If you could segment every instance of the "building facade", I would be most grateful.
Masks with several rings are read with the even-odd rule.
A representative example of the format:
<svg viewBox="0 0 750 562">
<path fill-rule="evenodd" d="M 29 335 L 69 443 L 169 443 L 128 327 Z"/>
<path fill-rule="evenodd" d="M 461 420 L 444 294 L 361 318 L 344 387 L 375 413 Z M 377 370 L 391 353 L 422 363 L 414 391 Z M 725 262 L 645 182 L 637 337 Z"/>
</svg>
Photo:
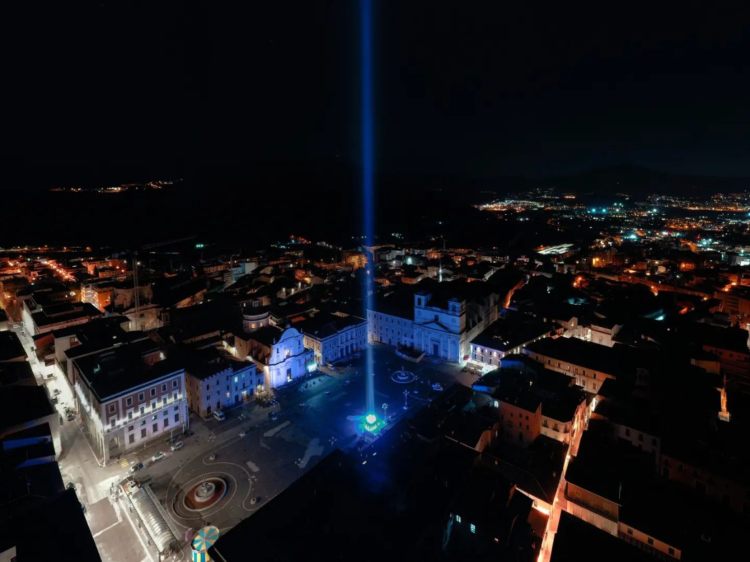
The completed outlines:
<svg viewBox="0 0 750 562">
<path fill-rule="evenodd" d="M 214 350 L 206 350 L 212 357 L 198 359 L 189 363 L 186 369 L 186 386 L 188 402 L 190 409 L 203 418 L 211 416 L 213 412 L 238 405 L 250 399 L 253 395 L 258 386 L 263 386 L 264 380 L 263 374 L 257 371 L 255 364 L 249 362 L 236 360 L 223 356 Z"/>
<path fill-rule="evenodd" d="M 275 326 L 267 326 L 249 334 L 235 337 L 235 345 L 237 356 L 241 359 L 250 358 L 264 377 L 264 387 L 269 388 L 277 388 L 303 376 L 314 366 L 313 351 L 305 348 L 302 334 L 297 329 L 290 327 L 283 330 Z"/>
<path fill-rule="evenodd" d="M 321 315 L 303 322 L 297 326 L 303 335 L 303 341 L 304 347 L 313 351 L 314 359 L 317 365 L 332 363 L 350 358 L 355 354 L 363 350 L 367 343 L 367 324 L 364 319 L 354 316 L 330 314 L 332 315 Z"/>
<path fill-rule="evenodd" d="M 499 294 L 483 283 L 469 283 L 453 282 L 442 284 L 433 284 L 427 289 L 422 289 L 415 292 L 410 306 L 377 306 L 368 312 L 368 341 L 397 346 L 408 347 L 420 352 L 452 362 L 461 362 L 469 359 L 471 341 L 499 317 Z"/>
<path fill-rule="evenodd" d="M 183 368 L 163 359 L 164 353 L 136 343 L 73 360 L 74 384 L 74 393 L 85 434 L 100 464 L 106 465 L 113 459 L 154 441 L 183 432 L 188 428 L 189 421 L 185 388 L 185 373 Z"/>
</svg>

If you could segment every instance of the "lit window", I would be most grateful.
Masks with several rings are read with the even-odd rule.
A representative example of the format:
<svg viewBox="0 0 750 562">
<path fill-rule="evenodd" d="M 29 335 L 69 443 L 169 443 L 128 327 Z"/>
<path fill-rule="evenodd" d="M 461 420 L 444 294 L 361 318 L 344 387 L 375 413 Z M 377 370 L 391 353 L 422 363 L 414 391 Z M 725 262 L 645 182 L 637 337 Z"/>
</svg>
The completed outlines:
<svg viewBox="0 0 750 562">
<path fill-rule="evenodd" d="M 476 527 L 474 523 L 470 524 L 470 530 L 472 534 L 476 534 Z"/>
<path fill-rule="evenodd" d="M 462 521 L 462 520 L 461 516 L 457 514 L 455 517 L 456 522 L 460 524 Z"/>
</svg>

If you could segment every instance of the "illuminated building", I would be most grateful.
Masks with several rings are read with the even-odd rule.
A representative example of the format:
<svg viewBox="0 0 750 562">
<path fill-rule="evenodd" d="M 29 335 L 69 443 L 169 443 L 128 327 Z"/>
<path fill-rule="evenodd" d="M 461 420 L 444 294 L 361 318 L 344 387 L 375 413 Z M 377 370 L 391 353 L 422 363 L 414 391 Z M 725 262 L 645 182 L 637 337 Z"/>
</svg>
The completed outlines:
<svg viewBox="0 0 750 562">
<path fill-rule="evenodd" d="M 251 333 L 235 336 L 235 343 L 238 357 L 242 358 L 249 357 L 264 375 L 266 388 L 277 388 L 305 375 L 314 364 L 313 351 L 304 347 L 303 336 L 298 330 L 292 327 L 282 329 L 275 326 L 267 326 Z"/>
<path fill-rule="evenodd" d="M 44 305 L 40 305 L 33 299 L 25 300 L 22 315 L 25 329 L 29 334 L 36 335 L 50 332 L 54 330 L 86 323 L 95 318 L 102 316 L 102 313 L 89 303 L 64 303 Z"/>
<path fill-rule="evenodd" d="M 191 410 L 202 417 L 207 418 L 215 411 L 231 407 L 242 403 L 251 397 L 258 386 L 263 384 L 263 375 L 257 372 L 256 366 L 252 363 L 237 360 L 215 349 L 210 348 L 186 354 L 185 370 L 186 374 L 186 387 L 188 403 Z"/>
<path fill-rule="evenodd" d="M 144 340 L 73 359 L 73 386 L 77 409 L 85 428 L 84 432 L 100 464 L 105 465 L 115 456 L 120 456 L 145 444 L 186 430 L 189 422 L 185 389 L 185 371 L 171 360 L 165 359 L 161 348 L 149 340 Z"/>
<path fill-rule="evenodd" d="M 580 340 L 576 338 L 546 338 L 530 344 L 524 349 L 524 353 L 550 370 L 560 372 L 575 379 L 577 385 L 592 393 L 597 393 L 606 379 L 615 377 L 615 372 L 622 367 L 619 354 L 609 347 Z"/>
<path fill-rule="evenodd" d="M 363 318 L 342 314 L 328 314 L 320 313 L 311 318 L 294 325 L 303 335 L 304 346 L 313 351 L 315 362 L 320 365 L 331 363 L 351 358 L 355 354 L 365 350 L 367 342 L 367 324 Z"/>
</svg>

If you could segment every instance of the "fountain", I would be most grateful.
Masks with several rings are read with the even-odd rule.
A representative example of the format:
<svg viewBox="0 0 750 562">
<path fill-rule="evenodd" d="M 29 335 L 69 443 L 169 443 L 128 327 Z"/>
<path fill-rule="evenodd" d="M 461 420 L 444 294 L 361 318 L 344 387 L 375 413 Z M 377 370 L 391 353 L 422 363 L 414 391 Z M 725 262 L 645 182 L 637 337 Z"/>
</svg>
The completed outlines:
<svg viewBox="0 0 750 562">
<path fill-rule="evenodd" d="M 226 482 L 222 479 L 217 477 L 212 477 L 201 480 L 191 487 L 185 494 L 183 500 L 183 504 L 185 508 L 191 511 L 203 511 L 213 506 L 224 497 L 227 490 Z"/>
</svg>

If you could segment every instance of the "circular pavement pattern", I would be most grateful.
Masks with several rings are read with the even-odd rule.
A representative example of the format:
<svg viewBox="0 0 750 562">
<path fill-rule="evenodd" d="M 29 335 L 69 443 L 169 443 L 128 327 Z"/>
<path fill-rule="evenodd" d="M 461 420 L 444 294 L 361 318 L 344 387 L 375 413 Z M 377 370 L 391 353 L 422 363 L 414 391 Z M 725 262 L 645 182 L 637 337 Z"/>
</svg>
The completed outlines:
<svg viewBox="0 0 750 562">
<path fill-rule="evenodd" d="M 401 369 L 393 372 L 390 378 L 394 382 L 401 384 L 408 384 L 414 382 L 416 379 L 415 373 Z"/>
<path fill-rule="evenodd" d="M 184 467 L 174 475 L 167 489 L 166 506 L 170 517 L 177 523 L 186 528 L 199 528 L 209 522 L 220 527 L 225 527 L 229 521 L 237 518 L 237 508 L 248 511 L 252 510 L 250 503 L 251 499 L 252 485 L 249 472 L 241 465 L 230 462 L 214 462 L 209 464 L 204 461 Z"/>
</svg>

